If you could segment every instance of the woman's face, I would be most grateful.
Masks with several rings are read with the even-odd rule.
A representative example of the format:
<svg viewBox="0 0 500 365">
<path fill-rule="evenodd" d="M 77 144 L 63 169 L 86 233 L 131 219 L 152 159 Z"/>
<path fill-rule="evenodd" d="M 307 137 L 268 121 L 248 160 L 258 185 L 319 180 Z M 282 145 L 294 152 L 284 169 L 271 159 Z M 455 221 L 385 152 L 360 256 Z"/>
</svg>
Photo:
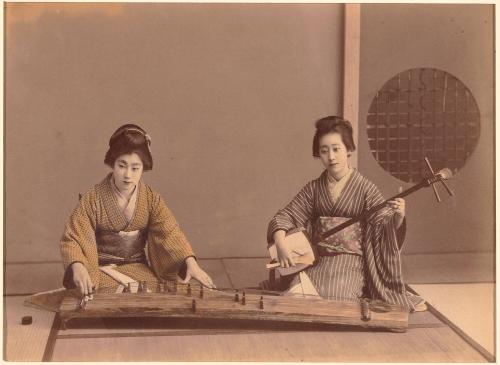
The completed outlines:
<svg viewBox="0 0 500 365">
<path fill-rule="evenodd" d="M 115 161 L 113 169 L 113 176 L 115 184 L 119 191 L 123 193 L 130 194 L 133 192 L 135 187 L 138 183 L 142 175 L 143 169 L 143 164 L 139 156 L 135 152 L 130 154 L 125 154 L 118 157 Z"/>
<path fill-rule="evenodd" d="M 332 177 L 338 180 L 344 176 L 348 171 L 349 167 L 348 162 L 348 158 L 349 158 L 347 149 L 339 133 L 332 132 L 321 137 L 319 141 L 319 153 L 321 161 Z"/>
</svg>

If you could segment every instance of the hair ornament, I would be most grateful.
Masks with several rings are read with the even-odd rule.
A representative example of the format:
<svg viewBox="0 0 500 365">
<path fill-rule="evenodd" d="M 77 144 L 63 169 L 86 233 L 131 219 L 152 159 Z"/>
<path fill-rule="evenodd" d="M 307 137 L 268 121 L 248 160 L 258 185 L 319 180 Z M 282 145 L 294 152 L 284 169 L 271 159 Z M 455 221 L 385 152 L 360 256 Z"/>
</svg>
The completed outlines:
<svg viewBox="0 0 500 365">
<path fill-rule="evenodd" d="M 145 134 L 144 135 L 147 142 L 147 147 L 150 154 L 152 154 L 151 149 L 151 138 L 147 133 Z"/>
</svg>

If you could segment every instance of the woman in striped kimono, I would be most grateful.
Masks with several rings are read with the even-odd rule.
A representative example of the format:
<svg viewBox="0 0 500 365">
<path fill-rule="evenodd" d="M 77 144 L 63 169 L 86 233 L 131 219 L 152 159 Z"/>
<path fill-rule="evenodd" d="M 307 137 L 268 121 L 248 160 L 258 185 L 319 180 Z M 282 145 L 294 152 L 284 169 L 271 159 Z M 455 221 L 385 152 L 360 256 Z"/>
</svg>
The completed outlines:
<svg viewBox="0 0 500 365">
<path fill-rule="evenodd" d="M 313 156 L 319 158 L 326 169 L 317 179 L 308 182 L 286 207 L 278 211 L 269 224 L 267 237 L 268 243 L 276 243 L 279 262 L 283 268 L 294 265 L 292 254 L 284 242 L 285 235 L 290 230 L 300 228 L 308 229 L 315 243 L 316 260 L 313 266 L 308 267 L 305 272 L 319 295 L 328 299 L 344 301 L 357 301 L 363 297 L 381 300 L 385 302 L 402 306 L 409 310 L 424 309 L 423 300 L 406 292 L 401 270 L 399 237 L 404 236 L 405 224 L 405 201 L 400 198 L 388 202 L 387 207 L 375 212 L 365 220 L 351 226 L 324 240 L 318 239 L 320 234 L 352 217 L 356 217 L 384 200 L 377 187 L 349 165 L 349 158 L 355 148 L 351 123 L 339 117 L 331 116 L 316 121 L 316 131 L 313 141 Z"/>
<path fill-rule="evenodd" d="M 150 149 L 151 139 L 143 129 L 133 124 L 126 124 L 117 129 L 110 139 L 109 148 L 104 161 L 112 170 L 103 180 L 82 196 L 79 203 L 72 213 L 65 227 L 60 246 L 65 273 L 63 283 L 66 288 L 78 288 L 83 295 L 89 296 L 94 288 L 100 288 L 104 291 L 112 291 L 118 286 L 119 278 L 129 281 L 148 281 L 150 284 L 158 279 L 176 279 L 177 274 L 181 274 L 186 282 L 193 278 L 208 287 L 214 287 L 211 279 L 197 264 L 192 248 L 161 196 L 141 181 L 143 171 L 152 170 L 153 161 Z"/>
</svg>

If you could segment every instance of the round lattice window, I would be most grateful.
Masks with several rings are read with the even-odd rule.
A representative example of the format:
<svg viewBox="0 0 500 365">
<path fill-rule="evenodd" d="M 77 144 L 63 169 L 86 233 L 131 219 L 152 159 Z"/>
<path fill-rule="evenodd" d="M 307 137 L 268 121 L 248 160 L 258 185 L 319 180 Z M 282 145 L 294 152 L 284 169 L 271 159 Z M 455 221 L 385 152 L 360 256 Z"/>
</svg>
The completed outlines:
<svg viewBox="0 0 500 365">
<path fill-rule="evenodd" d="M 391 79 L 378 91 L 370 106 L 367 119 L 367 129 L 369 145 L 372 153 L 381 166 L 395 177 L 406 182 L 419 182 L 425 174 L 424 156 L 428 158 L 435 170 L 447 167 L 455 172 L 462 167 L 477 145 L 480 132 L 480 113 L 476 102 L 471 92 L 462 82 L 452 75 L 442 70 L 426 68 L 418 68 L 402 72 Z"/>
</svg>

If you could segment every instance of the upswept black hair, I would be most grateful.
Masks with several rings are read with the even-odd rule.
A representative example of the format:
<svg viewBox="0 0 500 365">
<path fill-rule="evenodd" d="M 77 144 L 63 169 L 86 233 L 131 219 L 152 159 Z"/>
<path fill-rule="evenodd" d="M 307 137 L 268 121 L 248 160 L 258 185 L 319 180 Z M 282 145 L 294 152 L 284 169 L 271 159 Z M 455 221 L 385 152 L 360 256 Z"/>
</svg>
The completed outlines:
<svg viewBox="0 0 500 365">
<path fill-rule="evenodd" d="M 105 156 L 104 163 L 113 168 L 116 160 L 120 155 L 135 153 L 139 156 L 143 164 L 143 168 L 145 171 L 152 170 L 153 164 L 152 154 L 150 149 L 151 139 L 144 129 L 135 124 L 125 124 L 120 127 L 114 132 L 109 141 L 109 148 Z"/>
<path fill-rule="evenodd" d="M 341 137 L 342 141 L 346 147 L 348 152 L 352 152 L 356 150 L 355 144 L 353 138 L 353 130 L 350 122 L 338 116 L 327 116 L 316 121 L 315 123 L 316 131 L 313 140 L 312 151 L 314 157 L 320 157 L 319 150 L 320 149 L 319 142 L 322 137 L 327 134 L 332 133 L 338 133 Z"/>
</svg>

